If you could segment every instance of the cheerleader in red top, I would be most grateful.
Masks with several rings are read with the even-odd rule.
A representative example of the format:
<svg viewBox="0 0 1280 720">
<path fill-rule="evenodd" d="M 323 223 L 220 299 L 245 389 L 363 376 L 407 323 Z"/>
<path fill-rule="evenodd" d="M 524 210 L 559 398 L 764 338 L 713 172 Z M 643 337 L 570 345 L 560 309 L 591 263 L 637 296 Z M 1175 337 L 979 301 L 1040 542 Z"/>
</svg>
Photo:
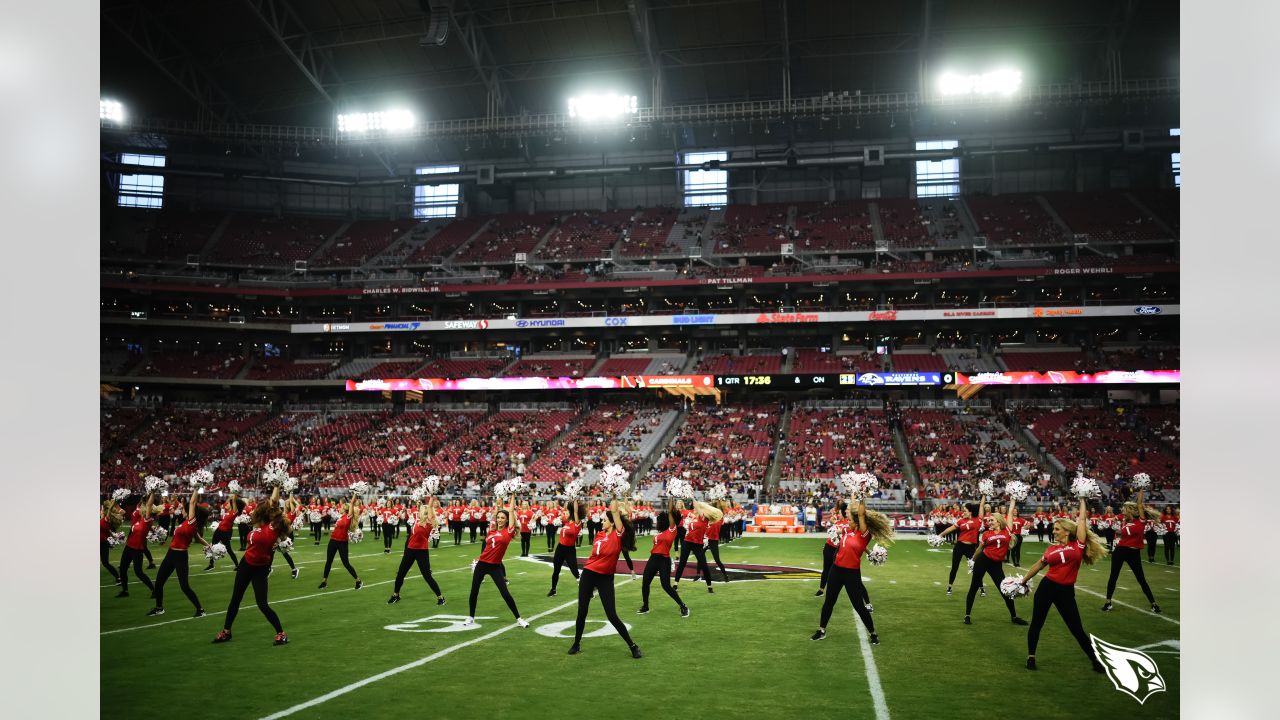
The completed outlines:
<svg viewBox="0 0 1280 720">
<path fill-rule="evenodd" d="M 215 544 L 222 543 L 227 549 L 227 555 L 231 560 L 234 566 L 239 565 L 233 548 L 232 537 L 232 526 L 236 518 L 244 509 L 246 503 L 233 492 L 226 502 L 222 505 L 220 518 L 212 537 L 211 543 Z M 211 558 L 204 570 L 208 571 L 214 568 L 216 561 Z"/>
<path fill-rule="evenodd" d="M 1100 536 L 1105 539 L 1108 552 L 1112 551 L 1115 539 L 1116 531 L 1112 524 L 1120 520 L 1120 516 L 1116 515 L 1112 506 L 1107 506 L 1102 516 Z"/>
<path fill-rule="evenodd" d="M 978 537 L 982 524 L 981 520 L 976 516 L 979 511 L 979 504 L 970 502 L 964 505 L 964 517 L 939 533 L 944 537 L 953 532 L 958 532 L 957 541 L 953 547 L 951 567 L 946 594 L 950 596 L 959 565 L 962 559 L 972 559 L 977 545 Z M 985 587 L 980 587 L 982 597 L 986 596 Z"/>
<path fill-rule="evenodd" d="M 454 498 L 450 503 L 448 510 L 448 516 L 449 528 L 453 535 L 454 545 L 456 546 L 461 544 L 463 530 L 464 526 L 463 517 L 465 509 L 460 499 Z"/>
<path fill-rule="evenodd" d="M 707 587 L 708 593 L 714 593 L 704 545 L 709 524 L 721 520 L 723 516 L 717 508 L 699 501 L 695 501 L 693 510 L 686 518 L 686 532 L 681 551 L 681 558 L 676 570 L 674 586 L 677 590 L 690 553 L 695 555 L 697 562 L 697 568 L 701 573 Z"/>
<path fill-rule="evenodd" d="M 249 534 L 249 542 L 241 563 L 237 566 L 231 598 L 227 609 L 223 628 L 214 639 L 212 643 L 223 643 L 232 640 L 231 629 L 246 591 L 252 585 L 256 604 L 276 632 L 274 645 L 285 645 L 288 641 L 278 616 L 268 604 L 268 579 L 277 541 L 287 537 L 288 529 L 278 503 L 280 491 L 278 485 L 273 491 L 270 500 L 256 505 L 251 515 L 251 524 L 255 527 Z"/>
<path fill-rule="evenodd" d="M 355 580 L 355 589 L 360 590 L 363 584 L 356 571 L 349 562 L 349 534 L 360 512 L 360 502 L 354 492 L 350 500 L 343 509 L 344 511 L 333 528 L 326 550 L 326 560 L 323 577 L 317 589 L 325 589 L 327 585 L 327 579 L 333 564 L 335 555 L 339 555 L 343 566 Z"/>
<path fill-rule="evenodd" d="M 530 507 L 529 501 L 525 500 L 516 514 L 521 541 L 521 557 L 528 557 L 530 550 L 532 532 L 530 523 L 533 521 L 534 514 Z"/>
<path fill-rule="evenodd" d="M 439 586 L 431 572 L 428 547 L 435 527 L 437 511 L 439 507 L 438 500 L 433 496 L 428 503 L 420 503 L 416 522 L 411 529 L 401 562 L 396 575 L 393 593 L 387 602 L 393 604 L 400 601 L 400 591 L 409 570 L 415 563 L 430 588 L 436 595 L 438 605 L 444 605 L 445 601 Z"/>
<path fill-rule="evenodd" d="M 100 561 L 102 565 L 112 576 L 116 584 L 119 584 L 121 575 L 110 563 L 110 544 L 108 540 L 109 535 L 117 529 L 123 520 L 123 513 L 113 500 L 108 499 L 100 511 Z"/>
<path fill-rule="evenodd" d="M 560 519 L 563 524 L 567 514 L 556 500 L 551 500 L 543 510 L 542 514 L 547 542 L 547 551 L 552 552 L 559 547 L 560 526 L 555 525 L 555 520 Z M 576 536 L 574 542 L 576 547 Z"/>
<path fill-rule="evenodd" d="M 679 517 L 675 508 L 669 505 L 665 512 L 657 516 L 657 532 L 654 536 L 650 557 L 646 563 L 643 575 L 642 594 L 642 605 L 637 614 L 648 614 L 650 587 L 655 575 L 660 578 L 662 589 L 677 603 L 682 618 L 689 617 L 689 609 L 683 602 L 677 592 L 670 583 L 671 567 L 670 553 L 679 525 Z"/>
<path fill-rule="evenodd" d="M 466 508 L 465 518 L 467 526 L 470 532 L 470 543 L 475 544 L 478 530 L 483 525 L 485 516 L 485 509 L 479 505 L 478 500 L 472 500 L 469 507 Z"/>
<path fill-rule="evenodd" d="M 146 546 L 146 537 L 152 524 L 153 494 L 149 494 L 133 513 L 133 519 L 122 556 L 119 571 L 121 590 L 115 597 L 128 597 L 127 578 L 128 567 L 132 565 L 136 577 L 150 590 L 155 590 L 152 581 L 144 574 L 142 565 L 143 551 Z"/>
<path fill-rule="evenodd" d="M 826 636 L 825 630 L 840 594 L 841 589 L 845 590 L 854 609 L 868 631 L 871 644 L 879 644 L 871 613 L 863 602 L 864 594 L 860 572 L 861 557 L 873 538 L 886 545 L 891 544 L 893 540 L 892 522 L 885 515 L 872 511 L 867 511 L 863 500 L 851 496 L 847 508 L 857 507 L 856 519 L 848 512 L 849 529 L 840 536 L 840 540 L 830 577 L 834 590 L 825 596 L 818 630 L 811 636 L 811 640 L 823 640 Z"/>
<path fill-rule="evenodd" d="M 169 549 L 161 563 L 152 594 L 155 600 L 155 607 L 146 615 L 157 616 L 165 614 L 163 598 L 164 586 L 171 574 L 176 574 L 180 588 L 196 609 L 194 617 L 201 617 L 206 614 L 197 596 L 190 586 L 188 579 L 188 549 L 193 539 L 206 547 L 211 545 L 201 535 L 211 513 L 207 505 L 198 504 L 198 492 L 193 492 L 190 499 L 186 520 L 177 526 L 173 533 Z"/>
<path fill-rule="evenodd" d="M 1178 531 L 1180 527 L 1180 518 L 1177 510 L 1172 506 L 1166 506 L 1160 520 L 1165 525 L 1164 544 L 1164 555 L 1167 565 L 1173 566 L 1174 562 L 1178 540 Z"/>
<path fill-rule="evenodd" d="M 291 496 L 284 504 L 284 508 L 283 512 L 288 530 L 288 538 L 292 540 L 295 534 L 294 529 L 295 522 L 302 511 L 300 501 Z M 291 579 L 296 579 L 299 574 L 299 570 L 290 553 L 282 549 L 281 553 L 291 570 Z"/>
<path fill-rule="evenodd" d="M 567 566 L 576 581 L 580 576 L 576 560 L 576 544 L 582 529 L 579 519 L 579 504 L 575 502 L 570 505 L 570 510 L 559 528 L 559 539 L 553 558 L 553 572 L 550 590 L 546 597 L 555 597 L 557 590 L 558 578 L 562 567 Z M 556 515 L 556 520 L 561 516 Z"/>
<path fill-rule="evenodd" d="M 722 500 L 715 503 L 715 507 L 721 511 L 721 518 L 708 524 L 706 537 L 708 549 L 715 563 L 721 572 L 725 582 L 731 582 L 726 569 L 719 555 L 719 550 L 721 533 L 724 523 L 724 517 L 728 507 Z"/>
<path fill-rule="evenodd" d="M 484 539 L 483 550 L 474 567 L 469 600 L 469 614 L 462 624 L 468 627 L 473 625 L 481 584 L 486 576 L 491 577 L 498 590 L 520 627 L 528 627 L 529 623 L 521 617 L 516 604 L 507 587 L 505 568 L 502 562 L 508 546 L 514 537 L 515 529 L 513 524 L 514 500 L 512 500 L 510 509 L 506 507 L 506 502 L 495 503 L 494 524 Z"/>
<path fill-rule="evenodd" d="M 1024 586 L 1044 568 L 1048 567 L 1049 571 L 1035 592 L 1033 602 L 1033 615 L 1028 633 L 1028 656 L 1026 667 L 1030 670 L 1037 670 L 1035 655 L 1040 634 L 1051 607 L 1057 608 L 1069 630 L 1089 659 L 1095 672 L 1102 673 L 1106 671 L 1098 660 L 1088 635 L 1083 628 L 1079 611 L 1075 598 L 1075 583 L 1082 562 L 1092 565 L 1107 553 L 1099 537 L 1088 530 L 1086 502 L 1082 497 L 1079 501 L 1078 517 L 1074 520 L 1058 519 L 1053 526 L 1053 544 L 1048 547 L 1042 557 L 1030 569 L 1022 580 Z"/>
<path fill-rule="evenodd" d="M 820 580 L 820 587 L 815 593 L 815 597 L 824 595 L 831 568 L 838 548 L 832 539 L 832 533 L 829 532 L 823 551 L 823 567 Z M 837 529 L 834 537 L 838 537 L 848 528 L 847 505 L 844 501 L 840 501 L 830 516 L 831 527 Z"/>
<path fill-rule="evenodd" d="M 1138 489 L 1135 502 L 1126 502 L 1121 509 L 1122 518 L 1116 547 L 1111 559 L 1111 568 L 1103 611 L 1113 610 L 1112 597 L 1123 565 L 1128 564 L 1135 576 L 1154 613 L 1160 613 L 1161 611 L 1146 580 L 1141 561 L 1141 552 L 1143 548 L 1147 522 L 1151 520 L 1159 520 L 1159 513 L 1143 504 L 1143 489 Z"/>
<path fill-rule="evenodd" d="M 974 600 L 985 575 L 989 575 L 998 589 L 1004 578 L 1003 563 L 1010 550 L 1012 535 L 1009 529 L 1012 525 L 1016 503 L 1011 501 L 1007 515 L 994 514 L 988 517 L 987 525 L 989 529 L 981 534 L 978 545 L 978 550 L 975 554 L 970 587 L 966 597 L 966 610 L 963 624 L 971 625 L 971 613 Z M 1027 622 L 1017 616 L 1016 608 L 1012 599 L 1005 595 L 1004 600 L 1013 624 L 1026 626 Z M 985 496 L 979 510 L 980 516 L 986 516 Z"/>
<path fill-rule="evenodd" d="M 1034 521 L 1033 528 L 1037 536 L 1037 542 L 1044 542 L 1045 533 L 1049 531 L 1051 523 L 1048 513 L 1042 510 L 1038 510 L 1034 515 Z"/>
<path fill-rule="evenodd" d="M 607 619 L 628 646 L 633 658 L 640 659 L 642 655 L 640 649 L 630 636 L 626 626 L 617 615 L 614 591 L 614 577 L 619 557 L 624 549 L 634 550 L 634 532 L 626 518 L 630 511 L 615 499 L 611 503 L 605 516 L 600 521 L 600 530 L 592 544 L 592 552 L 582 571 L 578 592 L 578 604 L 574 642 L 568 651 L 570 655 L 578 654 L 592 597 L 597 591 Z"/>
<path fill-rule="evenodd" d="M 322 518 L 327 509 L 324 506 L 316 502 L 314 496 L 308 506 L 308 518 L 314 543 L 314 545 L 320 545 L 320 541 L 322 536 Z"/>
<path fill-rule="evenodd" d="M 381 513 L 381 534 L 383 539 L 384 549 L 384 554 L 390 554 L 393 541 L 401 519 L 398 511 L 395 507 L 391 506 L 388 499 L 386 507 L 382 508 Z"/>
<path fill-rule="evenodd" d="M 1015 508 L 1012 504 L 1010 507 L 1012 520 L 1010 524 L 1009 529 L 1011 536 L 1011 541 L 1009 555 L 1009 559 L 1015 568 L 1021 568 L 1020 560 L 1024 534 L 1023 533 L 1030 521 L 1018 515 Z"/>
</svg>

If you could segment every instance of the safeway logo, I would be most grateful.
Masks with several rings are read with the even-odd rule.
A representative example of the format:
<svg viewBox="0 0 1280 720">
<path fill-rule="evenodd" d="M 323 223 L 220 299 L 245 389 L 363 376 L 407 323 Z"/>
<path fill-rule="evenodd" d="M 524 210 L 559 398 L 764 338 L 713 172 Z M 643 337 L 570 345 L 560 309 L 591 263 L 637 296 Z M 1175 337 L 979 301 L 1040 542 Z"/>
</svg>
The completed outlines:
<svg viewBox="0 0 1280 720">
<path fill-rule="evenodd" d="M 1154 660 L 1148 655 L 1138 650 L 1106 643 L 1095 636 L 1090 635 L 1094 649 L 1116 689 L 1132 697 L 1141 704 L 1152 695 L 1166 690 L 1166 684 Z"/>
<path fill-rule="evenodd" d="M 487 329 L 489 325 L 488 320 L 466 320 L 464 321 L 446 321 L 444 324 L 445 329 L 450 330 L 481 329 Z"/>
</svg>

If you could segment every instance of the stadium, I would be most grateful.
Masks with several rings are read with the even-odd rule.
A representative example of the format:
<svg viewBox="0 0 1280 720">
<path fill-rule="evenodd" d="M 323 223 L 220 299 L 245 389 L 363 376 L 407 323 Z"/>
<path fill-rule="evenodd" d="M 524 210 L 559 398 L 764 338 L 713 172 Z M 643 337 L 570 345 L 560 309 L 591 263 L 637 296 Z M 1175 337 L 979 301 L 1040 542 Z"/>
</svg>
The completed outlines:
<svg viewBox="0 0 1280 720">
<path fill-rule="evenodd" d="M 1180 717 L 1180 99 L 1178 7 L 1152 2 L 1017 3 L 1004 0 L 879 3 L 785 0 L 239 0 L 225 3 L 101 2 L 100 197 L 100 712 L 103 717 L 331 718 L 422 711 L 444 718 L 610 714 L 633 718 L 679 708 L 780 717 L 975 718 L 1017 707 L 1045 719 L 1121 713 L 1154 718 Z"/>
</svg>

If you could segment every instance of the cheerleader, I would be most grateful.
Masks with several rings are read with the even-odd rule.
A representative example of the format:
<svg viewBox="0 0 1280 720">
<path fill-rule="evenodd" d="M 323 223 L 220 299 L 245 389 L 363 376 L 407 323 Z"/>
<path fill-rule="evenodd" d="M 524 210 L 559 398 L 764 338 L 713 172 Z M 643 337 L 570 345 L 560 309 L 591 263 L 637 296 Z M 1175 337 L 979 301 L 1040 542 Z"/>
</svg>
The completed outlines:
<svg viewBox="0 0 1280 720">
<path fill-rule="evenodd" d="M 656 522 L 657 532 L 654 536 L 650 557 L 646 563 L 643 575 L 642 594 L 642 605 L 636 614 L 648 614 L 650 587 L 655 575 L 659 577 L 662 588 L 678 605 L 682 619 L 689 617 L 689 608 L 683 603 L 676 589 L 672 587 L 670 580 L 671 566 L 670 552 L 679 526 L 679 517 L 675 508 L 669 505 L 665 512 L 658 516 Z"/>
<path fill-rule="evenodd" d="M 150 590 L 154 591 L 154 586 L 151 580 L 144 574 L 142 564 L 143 552 L 146 547 L 146 537 L 152 524 L 153 494 L 149 494 L 133 513 L 132 522 L 120 563 L 119 572 L 121 590 L 115 597 L 128 597 L 127 574 L 130 565 L 132 565 L 135 576 Z"/>
<path fill-rule="evenodd" d="M 460 499 L 454 498 L 451 502 L 448 510 L 449 528 L 453 534 L 454 544 L 456 546 L 461 544 L 464 525 L 463 517 L 465 513 L 465 509 Z"/>
<path fill-rule="evenodd" d="M 978 537 L 982 524 L 981 520 L 974 516 L 979 512 L 979 504 L 969 502 L 964 505 L 963 517 L 942 531 L 941 535 L 945 537 L 953 532 L 957 532 L 957 540 L 953 547 L 951 568 L 946 593 L 950 597 L 959 565 L 962 559 L 971 559 L 977 546 Z M 981 596 L 986 597 L 985 587 L 980 587 Z"/>
<path fill-rule="evenodd" d="M 1009 529 L 1011 536 L 1009 555 L 1009 559 L 1015 568 L 1021 568 L 1020 562 L 1022 545 L 1024 544 L 1023 540 L 1029 521 L 1016 513 L 1016 508 L 1011 501 L 1010 512 L 1010 516 L 1012 519 Z"/>
<path fill-rule="evenodd" d="M 1148 564 L 1155 564 L 1156 553 L 1159 536 L 1156 530 L 1157 525 L 1162 525 L 1163 517 L 1159 511 L 1152 508 L 1151 513 L 1152 522 L 1147 522 L 1144 535 L 1146 545 Z"/>
<path fill-rule="evenodd" d="M 245 502 L 233 492 L 222 507 L 222 514 L 212 536 L 212 544 L 222 543 L 227 549 L 227 555 L 231 560 L 234 566 L 238 566 L 238 561 L 232 546 L 232 535 L 231 531 L 236 517 L 245 509 Z M 210 558 L 208 565 L 204 568 L 206 572 L 214 568 L 216 560 Z"/>
<path fill-rule="evenodd" d="M 514 499 L 510 509 L 495 502 L 494 522 L 491 530 L 486 534 L 483 549 L 474 567 L 469 598 L 469 614 L 463 623 L 464 628 L 473 626 L 481 583 L 486 576 L 491 577 L 504 601 L 515 617 L 518 625 L 523 628 L 528 627 L 529 623 L 520 615 L 515 601 L 507 587 L 505 568 L 502 562 L 507 548 L 514 537 Z"/>
<path fill-rule="evenodd" d="M 118 507 L 113 500 L 107 500 L 100 511 L 100 561 L 102 565 L 112 576 L 116 585 L 120 583 L 121 574 L 110 564 L 110 543 L 108 539 L 111 533 L 115 531 L 123 520 L 123 513 Z"/>
<path fill-rule="evenodd" d="M 560 520 L 562 525 L 566 513 L 556 500 L 551 500 L 542 512 L 547 544 L 547 553 L 558 549 L 560 543 L 558 539 L 560 531 L 556 521 Z M 574 541 L 575 547 L 577 542 L 575 536 Z"/>
<path fill-rule="evenodd" d="M 247 545 L 248 536 L 250 529 L 249 523 L 236 523 L 238 532 L 240 549 L 241 553 L 246 549 Z M 240 511 L 244 514 L 251 514 L 255 506 L 254 503 L 246 503 Z"/>
<path fill-rule="evenodd" d="M 823 567 L 820 579 L 820 587 L 815 593 L 815 597 L 824 595 L 831 568 L 834 561 L 837 549 L 836 540 L 848 529 L 847 504 L 843 501 L 839 501 L 836 510 L 837 514 L 832 518 L 826 542 L 823 549 Z"/>
<path fill-rule="evenodd" d="M 531 531 L 531 524 L 534 516 L 534 512 L 530 508 L 529 500 L 523 500 L 520 508 L 516 515 L 521 539 L 521 557 L 528 557 L 530 550 L 532 529 Z"/>
<path fill-rule="evenodd" d="M 439 504 L 436 498 L 432 497 L 429 503 L 419 503 L 417 519 L 410 531 L 408 539 L 395 579 L 394 590 L 387 602 L 391 605 L 400 601 L 400 591 L 410 568 L 415 564 L 430 588 L 436 594 L 436 605 L 444 605 L 445 601 L 439 586 L 431 572 L 428 546 L 434 535 L 438 540 L 438 533 L 434 531 L 436 527 Z"/>
<path fill-rule="evenodd" d="M 706 584 L 708 593 L 714 593 L 710 572 L 706 559 L 705 542 L 707 529 L 710 523 L 721 520 L 723 516 L 720 510 L 703 502 L 695 501 L 693 511 L 685 518 L 686 533 L 679 563 L 675 573 L 674 587 L 677 589 L 690 553 L 695 555 L 697 562 L 697 568 L 701 573 Z"/>
<path fill-rule="evenodd" d="M 472 500 L 466 514 L 467 526 L 470 532 L 470 544 L 476 544 L 477 533 L 485 518 L 485 509 L 481 507 L 478 500 Z"/>
<path fill-rule="evenodd" d="M 325 508 L 312 497 L 312 501 L 308 507 L 308 518 L 315 546 L 319 546 L 322 535 L 322 524 L 325 513 Z"/>
<path fill-rule="evenodd" d="M 288 527 L 287 537 L 292 541 L 294 537 L 294 525 L 301 512 L 301 503 L 295 498 L 291 496 L 284 504 L 284 515 L 286 524 Z M 297 579 L 299 574 L 299 570 L 290 553 L 282 549 L 281 553 L 290 568 L 291 574 L 291 579 Z"/>
<path fill-rule="evenodd" d="M 1094 672 L 1105 673 L 1105 668 L 1098 660 L 1088 635 L 1083 628 L 1079 611 L 1075 598 L 1075 585 L 1081 563 L 1093 564 L 1107 553 L 1099 537 L 1088 531 L 1086 500 L 1080 498 L 1077 518 L 1073 521 L 1069 519 L 1058 519 L 1053 526 L 1053 544 L 1048 547 L 1043 555 L 1030 569 L 1021 581 L 1024 586 L 1046 566 L 1050 569 L 1035 592 L 1033 602 L 1033 615 L 1028 633 L 1028 655 L 1026 666 L 1028 670 L 1037 670 L 1036 651 L 1040 634 L 1051 607 L 1056 607 L 1072 635 L 1089 658 Z"/>
<path fill-rule="evenodd" d="M 1111 559 L 1111 569 L 1106 592 L 1106 601 L 1101 610 L 1105 612 L 1113 609 L 1112 599 L 1118 578 L 1123 565 L 1129 565 L 1150 605 L 1152 613 L 1160 613 L 1161 611 L 1147 582 L 1141 563 L 1141 555 L 1148 520 L 1157 520 L 1161 517 L 1158 512 L 1144 505 L 1143 500 L 1143 490 L 1139 489 L 1135 496 L 1136 502 L 1126 502 L 1121 509 L 1122 523 L 1119 533 L 1117 545 Z"/>
<path fill-rule="evenodd" d="M 1107 506 L 1103 515 L 1100 534 L 1105 540 L 1108 552 L 1113 551 L 1116 529 L 1114 525 L 1120 520 L 1120 516 L 1117 516 L 1112 506 Z"/>
<path fill-rule="evenodd" d="M 885 515 L 872 511 L 867 511 L 863 500 L 852 497 L 846 507 L 851 508 L 857 503 L 856 519 L 847 511 L 848 529 L 839 536 L 839 544 L 829 578 L 836 588 L 824 598 L 819 627 L 810 639 L 817 641 L 826 638 L 826 628 L 842 589 L 846 592 L 855 612 L 866 627 L 871 645 L 879 645 L 871 613 L 865 603 L 865 594 L 860 572 L 860 566 L 862 555 L 873 538 L 887 545 L 893 542 L 892 522 Z"/>
<path fill-rule="evenodd" d="M 440 506 L 438 500 L 436 500 L 434 509 L 435 519 L 434 530 L 431 536 L 431 549 L 438 549 L 441 536 L 440 529 L 448 526 L 448 515 L 445 507 Z"/>
<path fill-rule="evenodd" d="M 381 510 L 381 531 L 384 547 L 384 554 L 390 554 L 394 538 L 401 519 L 397 510 L 391 505 L 389 500 L 387 500 L 386 507 Z"/>
<path fill-rule="evenodd" d="M 1002 564 L 1010 550 L 1013 537 L 1010 531 L 1015 513 L 1015 503 L 1011 501 L 1007 515 L 994 514 L 988 517 L 987 525 L 990 529 L 981 534 L 975 555 L 970 587 L 966 597 L 966 610 L 963 623 L 971 626 L 971 612 L 974 600 L 982 583 L 984 575 L 989 575 L 998 589 L 1004 578 Z M 1016 608 L 1012 599 L 1004 595 L 1004 600 L 1013 624 L 1026 626 L 1027 622 L 1017 616 Z M 985 496 L 979 510 L 980 516 L 986 516 Z"/>
<path fill-rule="evenodd" d="M 1162 515 L 1161 520 L 1165 527 L 1164 540 L 1164 556 L 1167 565 L 1174 565 L 1178 535 L 1178 531 L 1180 527 L 1180 517 L 1177 509 L 1172 506 L 1166 506 Z"/>
<path fill-rule="evenodd" d="M 1034 527 L 1037 537 L 1037 542 L 1043 542 L 1047 531 L 1049 531 L 1050 521 L 1048 513 L 1042 510 L 1038 510 L 1034 515 Z"/>
<path fill-rule="evenodd" d="M 151 616 L 159 616 L 165 613 L 163 598 L 164 586 L 171 574 L 176 574 L 180 588 L 193 605 L 195 609 L 194 617 L 201 617 L 206 614 L 196 594 L 192 589 L 188 580 L 188 549 L 193 539 L 205 547 L 212 545 L 202 537 L 202 531 L 211 513 L 207 505 L 198 505 L 198 491 L 193 491 L 186 514 L 187 519 L 174 530 L 169 548 L 159 568 L 152 595 L 155 600 L 155 607 L 146 615 Z"/>
<path fill-rule="evenodd" d="M 721 518 L 708 524 L 706 538 L 706 545 L 715 563 L 721 572 L 725 583 L 731 582 L 726 569 L 719 555 L 720 537 L 724 522 L 724 518 L 727 511 L 727 506 L 722 500 L 716 502 L 715 507 L 721 511 Z"/>
<path fill-rule="evenodd" d="M 268 579 L 277 541 L 286 538 L 288 533 L 283 514 L 278 505 L 280 489 L 277 485 L 269 501 L 257 504 L 251 515 L 251 523 L 256 527 L 249 533 L 249 543 L 244 555 L 244 561 L 237 566 L 231 598 L 227 609 L 223 628 L 214 639 L 212 643 L 223 643 L 232 640 L 231 629 L 246 591 L 252 585 L 256 604 L 276 632 L 273 645 L 283 645 L 289 642 L 276 612 L 268 604 Z"/>
<path fill-rule="evenodd" d="M 567 565 L 574 579 L 578 580 L 580 576 L 576 561 L 576 549 L 577 541 L 582 529 L 578 519 L 578 503 L 574 502 L 570 506 L 569 515 L 562 521 L 558 515 L 554 521 L 563 523 L 558 529 L 559 539 L 553 558 L 553 572 L 550 590 L 546 597 L 555 597 L 557 590 L 558 578 L 562 567 Z"/>
<path fill-rule="evenodd" d="M 360 502 L 354 492 L 343 513 L 334 526 L 326 550 L 326 561 L 322 580 L 317 589 L 327 589 L 327 580 L 334 561 L 335 555 L 339 555 L 343 566 L 355 580 L 355 589 L 360 590 L 363 584 L 356 571 L 349 562 L 349 536 L 350 530 L 360 512 Z"/>
<path fill-rule="evenodd" d="M 600 524 L 601 528 L 592 545 L 592 552 L 582 571 L 578 591 L 578 604 L 574 641 L 567 653 L 571 655 L 578 654 L 592 597 L 598 592 L 602 607 L 608 620 L 630 649 L 632 657 L 638 659 L 642 657 L 641 650 L 630 636 L 626 626 L 617 615 L 614 591 L 614 577 L 619 556 L 624 548 L 634 551 L 634 531 L 624 519 L 630 511 L 624 504 L 620 510 L 619 503 L 615 498 L 611 503 Z"/>
</svg>

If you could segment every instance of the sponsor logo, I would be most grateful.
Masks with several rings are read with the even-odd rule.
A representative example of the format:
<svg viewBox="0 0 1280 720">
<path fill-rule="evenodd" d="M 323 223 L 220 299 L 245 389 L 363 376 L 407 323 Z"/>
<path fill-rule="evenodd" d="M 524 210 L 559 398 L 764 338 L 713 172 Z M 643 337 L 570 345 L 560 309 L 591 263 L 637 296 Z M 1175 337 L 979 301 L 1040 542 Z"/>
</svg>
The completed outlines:
<svg viewBox="0 0 1280 720">
<path fill-rule="evenodd" d="M 626 326 L 627 324 L 628 318 L 622 317 L 605 317 L 605 326 Z"/>
<path fill-rule="evenodd" d="M 860 386 L 903 385 L 934 385 L 941 384 L 941 373 L 935 372 L 898 372 L 894 373 L 863 373 L 857 377 L 856 384 Z"/>
<path fill-rule="evenodd" d="M 761 313 L 756 320 L 756 324 L 783 323 L 806 323 L 819 322 L 820 315 L 813 313 Z"/>
<path fill-rule="evenodd" d="M 672 319 L 673 324 L 679 325 L 714 324 L 716 315 L 712 314 L 703 314 L 699 315 L 675 315 Z"/>
<path fill-rule="evenodd" d="M 1135 308 L 1134 313 L 1140 315 L 1157 315 L 1162 313 L 1162 309 L 1158 306 L 1140 306 Z"/>
<path fill-rule="evenodd" d="M 1071 275 L 1094 274 L 1111 274 L 1115 271 L 1110 267 L 1092 267 L 1090 268 L 1055 268 L 1052 273 L 1055 275 Z"/>
<path fill-rule="evenodd" d="M 553 327 L 563 327 L 566 321 L 562 319 L 530 320 L 520 319 L 516 321 L 516 327 L 520 328 Z"/>
<path fill-rule="evenodd" d="M 870 386 L 883 385 L 885 381 L 879 374 L 871 373 L 865 373 L 857 379 L 857 384 Z"/>
<path fill-rule="evenodd" d="M 711 285 L 744 284 L 749 284 L 754 283 L 754 278 L 748 277 L 731 277 L 727 278 L 707 278 L 702 280 L 700 284 Z"/>
<path fill-rule="evenodd" d="M 898 311 L 894 310 L 889 311 L 874 311 L 869 313 L 868 320 L 873 321 L 897 321 Z"/>
<path fill-rule="evenodd" d="M 1080 316 L 1084 314 L 1083 308 L 1042 308 L 1038 307 L 1033 309 L 1033 315 L 1038 318 L 1047 317 Z"/>
<path fill-rule="evenodd" d="M 421 324 L 420 322 L 402 322 L 400 323 L 385 323 L 383 326 L 384 329 L 393 330 L 417 330 Z"/>
<path fill-rule="evenodd" d="M 332 331 L 350 331 L 352 327 L 348 324 L 332 324 Z"/>
<path fill-rule="evenodd" d="M 1013 377 L 1004 373 L 996 372 L 985 372 L 973 374 L 968 376 L 968 380 L 970 384 L 1011 384 L 1015 381 Z"/>
<path fill-rule="evenodd" d="M 487 329 L 489 325 L 488 320 L 467 320 L 463 321 L 445 321 L 444 328 L 448 330 L 479 329 Z"/>
<path fill-rule="evenodd" d="M 998 314 L 996 310 L 959 310 L 955 311 L 944 311 L 942 316 L 946 318 L 975 317 L 994 317 Z"/>
<path fill-rule="evenodd" d="M 326 333 L 332 332 L 332 325 L 328 323 L 326 323 L 322 325 L 322 331 Z"/>
<path fill-rule="evenodd" d="M 1138 650 L 1106 643 L 1095 636 L 1090 635 L 1094 649 L 1098 658 L 1104 666 L 1108 677 L 1117 690 L 1130 696 L 1142 704 L 1152 695 L 1166 690 L 1166 684 L 1155 661 L 1147 654 Z"/>
</svg>

